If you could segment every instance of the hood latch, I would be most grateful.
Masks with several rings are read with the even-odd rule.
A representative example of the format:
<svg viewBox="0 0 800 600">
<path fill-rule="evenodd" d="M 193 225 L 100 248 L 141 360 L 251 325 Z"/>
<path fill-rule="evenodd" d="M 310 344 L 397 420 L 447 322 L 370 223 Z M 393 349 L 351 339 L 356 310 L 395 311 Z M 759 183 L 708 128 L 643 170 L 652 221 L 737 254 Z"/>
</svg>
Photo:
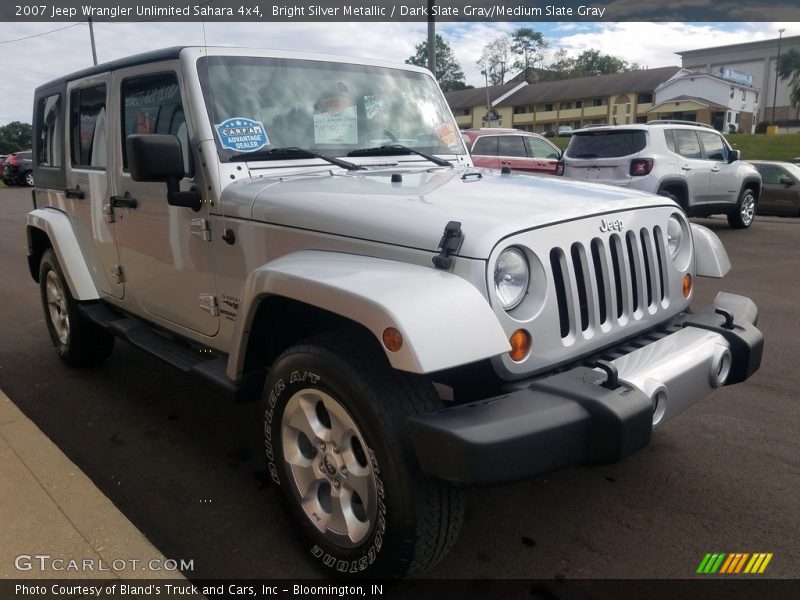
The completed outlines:
<svg viewBox="0 0 800 600">
<path fill-rule="evenodd" d="M 461 230 L 461 222 L 454 221 L 450 221 L 446 226 L 442 237 L 438 246 L 440 253 L 432 258 L 432 262 L 436 268 L 449 271 L 452 267 L 453 263 L 453 259 L 450 255 L 458 252 L 464 240 L 464 236 Z"/>
</svg>

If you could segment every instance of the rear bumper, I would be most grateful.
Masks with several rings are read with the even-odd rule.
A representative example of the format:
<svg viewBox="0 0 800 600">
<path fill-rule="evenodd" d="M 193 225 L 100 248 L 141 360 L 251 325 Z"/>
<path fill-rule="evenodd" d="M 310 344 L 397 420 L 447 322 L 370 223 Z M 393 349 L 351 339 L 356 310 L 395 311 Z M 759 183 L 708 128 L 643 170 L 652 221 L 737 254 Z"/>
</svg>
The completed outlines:
<svg viewBox="0 0 800 600">
<path fill-rule="evenodd" d="M 604 370 L 583 366 L 527 383 L 522 388 L 503 395 L 408 419 L 411 439 L 422 469 L 426 474 L 456 485 L 478 486 L 505 482 L 533 476 L 571 465 L 615 462 L 649 444 L 652 429 L 697 402 L 718 386 L 744 381 L 759 368 L 763 349 L 763 336 L 756 327 L 757 309 L 752 300 L 720 292 L 710 308 L 698 315 L 685 315 L 677 331 L 610 362 L 619 374 L 615 385 Z"/>
</svg>

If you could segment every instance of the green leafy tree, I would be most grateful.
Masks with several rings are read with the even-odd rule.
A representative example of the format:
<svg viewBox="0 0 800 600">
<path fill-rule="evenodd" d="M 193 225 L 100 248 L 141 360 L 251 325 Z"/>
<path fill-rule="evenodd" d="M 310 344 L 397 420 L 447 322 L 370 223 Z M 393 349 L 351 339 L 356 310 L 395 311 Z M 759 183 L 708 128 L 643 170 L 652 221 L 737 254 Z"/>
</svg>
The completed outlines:
<svg viewBox="0 0 800 600">
<path fill-rule="evenodd" d="M 480 59 L 476 63 L 481 69 L 487 71 L 490 85 L 500 85 L 505 83 L 506 74 L 508 69 L 511 65 L 511 43 L 508 36 L 502 35 L 484 46 Z"/>
<path fill-rule="evenodd" d="M 529 27 L 520 27 L 513 32 L 511 36 L 511 43 L 510 47 L 511 51 L 516 57 L 514 64 L 515 69 L 524 71 L 525 80 L 529 83 L 533 83 L 535 78 L 533 70 L 536 64 L 541 66 L 544 56 L 544 50 L 547 48 L 548 44 L 541 32 L 535 30 Z M 541 72 L 538 77 L 541 79 Z"/>
<path fill-rule="evenodd" d="M 564 49 L 560 49 L 555 55 L 553 61 L 549 66 L 549 70 L 553 71 L 558 79 L 619 73 L 637 70 L 641 68 L 637 63 L 630 63 L 612 55 L 603 54 L 596 50 L 585 50 L 576 57 L 569 57 Z"/>
<path fill-rule="evenodd" d="M 30 124 L 14 121 L 0 127 L 0 154 L 7 154 L 13 152 L 30 149 L 32 142 L 32 127 Z"/>
<path fill-rule="evenodd" d="M 465 83 L 465 75 L 450 46 L 439 34 L 435 34 L 436 63 L 435 77 L 444 92 L 464 89 L 468 87 Z M 415 54 L 408 58 L 404 63 L 428 68 L 428 42 L 426 40 L 415 46 Z"/>
<path fill-rule="evenodd" d="M 794 107 L 800 106 L 800 52 L 793 48 L 781 55 L 777 66 L 778 74 L 783 82 L 789 79 L 790 93 L 790 101 Z"/>
</svg>

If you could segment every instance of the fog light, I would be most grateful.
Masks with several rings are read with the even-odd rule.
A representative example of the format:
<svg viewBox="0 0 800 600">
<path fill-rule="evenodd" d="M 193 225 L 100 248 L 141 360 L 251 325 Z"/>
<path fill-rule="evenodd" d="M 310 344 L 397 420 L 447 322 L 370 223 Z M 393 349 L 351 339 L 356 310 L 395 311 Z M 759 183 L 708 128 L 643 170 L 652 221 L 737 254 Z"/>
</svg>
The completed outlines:
<svg viewBox="0 0 800 600">
<path fill-rule="evenodd" d="M 390 327 L 385 329 L 382 335 L 382 339 L 385 346 L 390 352 L 397 352 L 402 348 L 403 342 L 402 334 L 395 327 Z"/>
<path fill-rule="evenodd" d="M 515 362 L 519 362 L 525 359 L 529 354 L 531 347 L 531 338 L 529 333 L 525 330 L 520 329 L 513 333 L 509 341 L 512 349 L 509 353 L 510 358 Z"/>
<path fill-rule="evenodd" d="M 691 293 L 692 287 L 692 279 L 691 275 L 687 273 L 683 279 L 682 289 L 684 297 L 688 298 Z"/>
</svg>

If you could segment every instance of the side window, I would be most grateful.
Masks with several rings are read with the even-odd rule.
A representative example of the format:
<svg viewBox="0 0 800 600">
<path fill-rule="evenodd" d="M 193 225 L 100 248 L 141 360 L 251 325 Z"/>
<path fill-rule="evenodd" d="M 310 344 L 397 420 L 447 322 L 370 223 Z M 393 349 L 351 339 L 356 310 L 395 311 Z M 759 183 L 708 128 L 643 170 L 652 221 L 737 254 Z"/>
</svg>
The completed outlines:
<svg viewBox="0 0 800 600">
<path fill-rule="evenodd" d="M 174 72 L 125 80 L 122 84 L 122 102 L 123 106 L 122 123 L 123 132 L 122 143 L 123 166 L 127 170 L 126 137 L 132 134 L 171 134 L 177 136 L 180 142 L 183 155 L 185 172 L 191 176 L 192 168 L 189 147 L 188 132 L 177 78 Z"/>
<path fill-rule="evenodd" d="M 786 174 L 783 170 L 772 165 L 759 165 L 758 170 L 762 176 L 763 182 L 765 184 L 780 184 L 781 177 Z"/>
<path fill-rule="evenodd" d="M 664 130 L 665 140 L 668 150 L 677 153 L 677 150 L 672 130 Z"/>
<path fill-rule="evenodd" d="M 718 134 L 710 132 L 698 132 L 700 138 L 704 149 L 707 160 L 722 161 L 727 160 L 727 149 L 722 139 Z"/>
<path fill-rule="evenodd" d="M 702 152 L 696 132 L 692 130 L 684 129 L 676 129 L 672 131 L 674 139 L 675 147 L 678 154 L 687 158 L 698 159 L 702 159 Z"/>
<path fill-rule="evenodd" d="M 62 150 L 63 120 L 61 94 L 56 94 L 41 99 L 37 108 L 39 137 L 36 141 L 37 149 L 38 165 L 46 167 L 60 167 L 62 163 Z"/>
<path fill-rule="evenodd" d="M 104 169 L 106 165 L 106 88 L 104 84 L 87 88 L 73 90 L 70 95 L 70 137 L 71 161 L 73 166 Z"/>
<path fill-rule="evenodd" d="M 521 157 L 526 157 L 525 148 L 521 136 L 514 135 L 498 136 L 498 153 L 500 156 Z"/>
<path fill-rule="evenodd" d="M 484 136 L 477 139 L 471 153 L 475 155 L 497 156 L 498 152 L 498 136 Z"/>
<path fill-rule="evenodd" d="M 528 156 L 533 158 L 556 159 L 558 158 L 558 153 L 550 144 L 540 139 L 532 137 L 526 137 L 524 138 L 528 151 Z"/>
</svg>

